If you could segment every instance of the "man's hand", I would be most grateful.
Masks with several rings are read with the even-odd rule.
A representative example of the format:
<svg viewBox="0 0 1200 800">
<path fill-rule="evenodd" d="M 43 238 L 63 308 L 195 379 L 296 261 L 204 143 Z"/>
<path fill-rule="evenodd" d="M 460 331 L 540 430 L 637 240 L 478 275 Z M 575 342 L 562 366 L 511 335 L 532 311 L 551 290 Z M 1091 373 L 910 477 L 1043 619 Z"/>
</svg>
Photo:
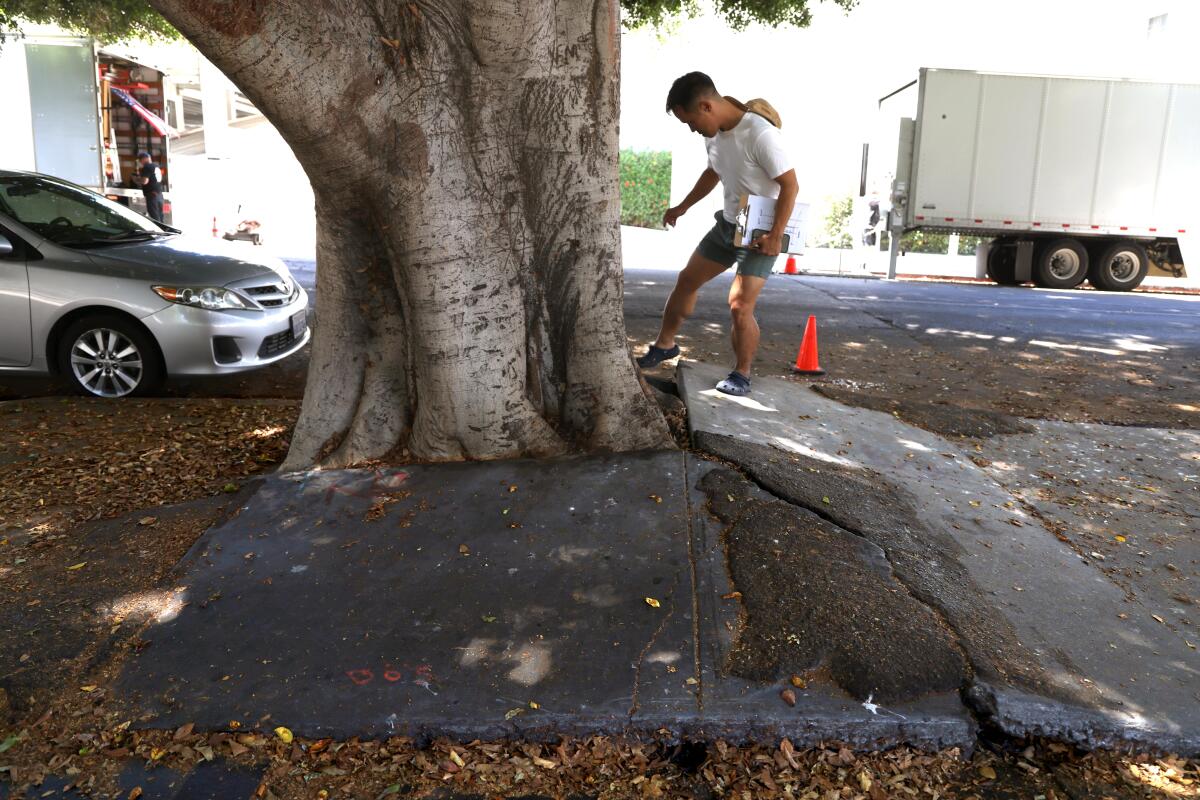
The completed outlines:
<svg viewBox="0 0 1200 800">
<path fill-rule="evenodd" d="M 686 213 L 686 208 L 682 206 L 675 206 L 667 210 L 663 217 L 663 222 L 664 226 L 674 227 L 676 225 L 678 218 Z"/>
<path fill-rule="evenodd" d="M 763 255 L 770 256 L 778 256 L 782 248 L 782 234 L 767 233 L 754 240 L 750 245 L 750 249 L 756 250 Z"/>
</svg>

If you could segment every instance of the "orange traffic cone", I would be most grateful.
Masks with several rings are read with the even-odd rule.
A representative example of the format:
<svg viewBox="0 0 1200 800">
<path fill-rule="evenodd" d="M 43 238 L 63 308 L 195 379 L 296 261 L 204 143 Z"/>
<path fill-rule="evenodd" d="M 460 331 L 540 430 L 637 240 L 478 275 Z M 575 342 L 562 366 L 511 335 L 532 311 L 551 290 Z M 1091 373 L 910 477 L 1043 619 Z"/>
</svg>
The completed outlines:
<svg viewBox="0 0 1200 800">
<path fill-rule="evenodd" d="M 808 319 L 796 361 L 793 369 L 795 373 L 806 375 L 822 375 L 826 372 L 819 366 L 816 320 L 814 315 L 810 315 Z"/>
<path fill-rule="evenodd" d="M 793 275 L 798 273 L 795 257 L 793 255 L 789 255 L 787 259 L 784 271 L 784 274 Z"/>
</svg>

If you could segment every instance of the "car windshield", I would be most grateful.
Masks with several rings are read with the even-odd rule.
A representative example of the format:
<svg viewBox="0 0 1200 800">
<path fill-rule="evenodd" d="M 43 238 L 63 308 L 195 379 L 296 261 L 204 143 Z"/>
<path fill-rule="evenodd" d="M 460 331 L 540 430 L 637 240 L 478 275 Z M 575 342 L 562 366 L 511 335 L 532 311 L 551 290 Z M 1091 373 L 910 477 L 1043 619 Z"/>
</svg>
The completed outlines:
<svg viewBox="0 0 1200 800">
<path fill-rule="evenodd" d="M 0 176 L 0 212 L 49 240 L 65 246 L 88 246 L 139 240 L 167 234 L 150 220 L 93 192 L 69 184 L 33 176 Z"/>
</svg>

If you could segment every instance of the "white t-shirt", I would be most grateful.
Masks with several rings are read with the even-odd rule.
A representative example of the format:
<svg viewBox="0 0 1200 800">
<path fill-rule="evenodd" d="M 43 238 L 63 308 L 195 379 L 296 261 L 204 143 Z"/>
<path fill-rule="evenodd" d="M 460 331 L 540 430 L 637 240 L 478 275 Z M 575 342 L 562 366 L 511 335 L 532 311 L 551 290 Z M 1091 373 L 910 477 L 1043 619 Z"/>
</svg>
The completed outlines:
<svg viewBox="0 0 1200 800">
<path fill-rule="evenodd" d="M 715 137 L 706 140 L 709 165 L 720 177 L 724 193 L 723 217 L 732 224 L 736 221 L 740 195 L 747 194 L 778 198 L 779 186 L 774 179 L 793 168 L 783 146 L 780 131 L 762 116 L 752 112 L 746 112 L 740 122 L 731 131 L 719 131 Z"/>
</svg>

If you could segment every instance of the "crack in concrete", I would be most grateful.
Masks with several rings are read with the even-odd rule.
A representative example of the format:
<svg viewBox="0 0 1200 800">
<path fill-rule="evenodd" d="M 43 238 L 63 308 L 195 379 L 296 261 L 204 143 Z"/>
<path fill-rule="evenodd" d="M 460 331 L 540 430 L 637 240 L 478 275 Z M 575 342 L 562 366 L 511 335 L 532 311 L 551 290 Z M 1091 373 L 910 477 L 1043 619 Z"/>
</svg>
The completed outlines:
<svg viewBox="0 0 1200 800">
<path fill-rule="evenodd" d="M 668 611 L 645 645 L 640 652 L 635 663 L 635 672 L 630 709 L 627 714 L 631 721 L 639 709 L 639 697 L 642 667 L 646 656 L 666 627 L 675 612 L 674 596 L 679 584 L 679 574 L 677 570 L 676 579 L 671 591 L 671 599 Z"/>
<path fill-rule="evenodd" d="M 693 510 L 691 494 L 692 488 L 688 465 L 689 454 L 684 450 L 681 455 L 684 483 L 685 508 L 688 537 L 688 554 L 691 584 L 692 608 L 692 635 L 694 672 L 693 677 L 696 682 L 695 698 L 698 712 L 703 713 L 703 685 L 700 637 L 700 611 L 698 571 L 695 536 L 693 522 Z"/>
</svg>

